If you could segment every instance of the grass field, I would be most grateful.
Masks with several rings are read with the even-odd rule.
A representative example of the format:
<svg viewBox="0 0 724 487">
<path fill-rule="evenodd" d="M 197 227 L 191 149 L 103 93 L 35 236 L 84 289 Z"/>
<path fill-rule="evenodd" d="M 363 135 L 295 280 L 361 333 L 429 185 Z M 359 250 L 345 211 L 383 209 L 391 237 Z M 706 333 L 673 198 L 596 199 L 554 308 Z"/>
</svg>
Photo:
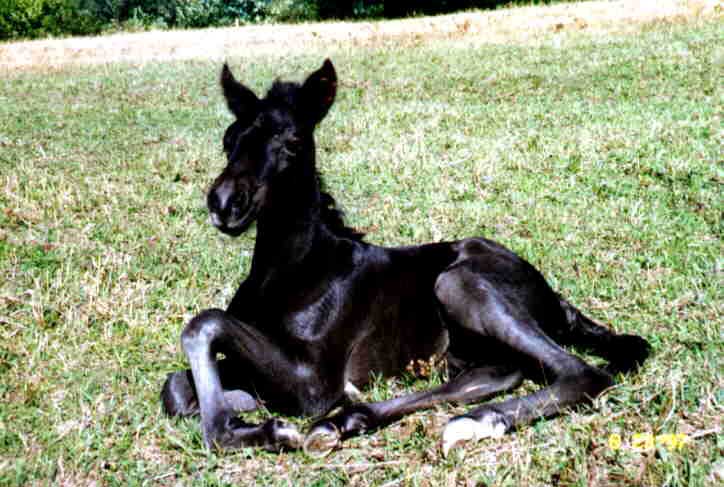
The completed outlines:
<svg viewBox="0 0 724 487">
<path fill-rule="evenodd" d="M 186 367 L 178 336 L 187 319 L 206 307 L 225 306 L 249 266 L 253 233 L 232 241 L 209 226 L 203 200 L 205 188 L 223 165 L 220 138 L 229 119 L 216 83 L 220 62 L 199 60 L 41 68 L 3 73 L 0 84 L 0 484 L 107 485 L 423 485 L 712 485 L 724 477 L 722 313 L 723 116 L 724 30 L 721 18 L 650 22 L 605 35 L 576 30 L 543 33 L 528 45 L 490 44 L 465 36 L 312 47 L 301 52 L 239 52 L 229 60 L 238 77 L 260 91 L 276 76 L 299 79 L 330 55 L 341 79 L 337 103 L 317 133 L 319 165 L 352 224 L 367 231 L 371 242 L 392 245 L 483 235 L 506 244 L 540 268 L 555 287 L 591 316 L 621 332 L 642 334 L 653 344 L 654 354 L 637 376 L 619 377 L 619 384 L 588 408 L 534 424 L 504 438 L 473 444 L 443 459 L 437 445 L 447 418 L 466 409 L 451 405 L 414 415 L 380 432 L 353 440 L 322 461 L 299 452 L 272 454 L 249 449 L 219 456 L 203 449 L 198 421 L 170 419 L 162 415 L 157 395 L 166 373 Z M 364 398 L 378 400 L 440 380 L 433 378 L 376 379 Z M 680 450 L 664 443 L 667 434 L 687 434 L 688 441 Z M 637 433 L 660 439 L 654 448 L 639 448 Z M 610 443 L 611 434 L 621 436 L 621 446 Z"/>
</svg>

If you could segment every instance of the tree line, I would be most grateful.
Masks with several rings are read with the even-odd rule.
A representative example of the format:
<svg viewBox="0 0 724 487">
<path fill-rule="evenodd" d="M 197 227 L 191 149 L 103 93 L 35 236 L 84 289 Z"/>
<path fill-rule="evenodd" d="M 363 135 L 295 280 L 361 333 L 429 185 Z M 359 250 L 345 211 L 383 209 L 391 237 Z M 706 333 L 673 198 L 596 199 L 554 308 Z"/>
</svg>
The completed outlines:
<svg viewBox="0 0 724 487">
<path fill-rule="evenodd" d="M 488 8 L 511 2 L 508 0 L 404 0 L 390 1 L 378 0 L 0 0 L 0 40 L 95 34 L 113 30 L 139 30 L 151 28 L 202 28 L 268 22 L 296 22 L 335 19 L 359 19 L 390 18 L 421 14 L 433 14 L 471 8 Z M 528 3 L 543 3 L 535 0 Z"/>
</svg>

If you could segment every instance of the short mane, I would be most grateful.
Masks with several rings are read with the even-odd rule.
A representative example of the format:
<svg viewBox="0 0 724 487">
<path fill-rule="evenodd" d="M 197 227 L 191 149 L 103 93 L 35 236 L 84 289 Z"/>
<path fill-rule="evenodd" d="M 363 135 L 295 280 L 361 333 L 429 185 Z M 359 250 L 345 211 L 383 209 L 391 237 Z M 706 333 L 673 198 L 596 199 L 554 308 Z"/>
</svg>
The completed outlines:
<svg viewBox="0 0 724 487">
<path fill-rule="evenodd" d="M 362 241 L 365 234 L 353 228 L 346 225 L 344 221 L 344 212 L 338 208 L 334 197 L 325 190 L 324 180 L 319 172 L 316 172 L 316 177 L 320 192 L 320 217 L 322 221 L 333 234 L 339 237 L 358 241 Z M 301 85 L 294 82 L 288 82 L 276 80 L 268 91 L 265 99 L 273 103 L 280 103 L 290 106 L 294 106 Z"/>
<path fill-rule="evenodd" d="M 322 221 L 334 235 L 340 237 L 358 241 L 362 241 L 366 234 L 346 225 L 344 221 L 344 212 L 337 207 L 337 203 L 332 195 L 325 191 L 324 180 L 318 171 L 316 176 L 320 191 L 320 216 Z"/>
</svg>

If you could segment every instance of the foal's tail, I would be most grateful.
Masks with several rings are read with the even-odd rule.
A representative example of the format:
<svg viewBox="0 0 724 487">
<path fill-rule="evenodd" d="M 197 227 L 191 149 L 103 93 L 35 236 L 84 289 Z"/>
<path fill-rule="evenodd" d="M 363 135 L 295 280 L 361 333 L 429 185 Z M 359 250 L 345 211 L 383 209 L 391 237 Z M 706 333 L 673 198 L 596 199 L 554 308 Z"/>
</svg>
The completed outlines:
<svg viewBox="0 0 724 487">
<path fill-rule="evenodd" d="M 635 335 L 617 334 L 589 318 L 559 295 L 560 304 L 565 314 L 568 326 L 559 338 L 563 344 L 579 346 L 594 354 L 602 357 L 610 363 L 605 369 L 612 374 L 620 372 L 626 373 L 638 369 L 649 355 L 651 347 L 649 343 L 641 337 Z"/>
</svg>

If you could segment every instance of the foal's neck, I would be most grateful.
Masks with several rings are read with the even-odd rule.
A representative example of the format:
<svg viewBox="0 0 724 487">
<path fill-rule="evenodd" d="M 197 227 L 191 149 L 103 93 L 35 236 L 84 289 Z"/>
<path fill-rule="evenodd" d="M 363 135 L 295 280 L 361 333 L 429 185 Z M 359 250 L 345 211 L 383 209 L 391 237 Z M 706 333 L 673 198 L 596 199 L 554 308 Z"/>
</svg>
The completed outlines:
<svg viewBox="0 0 724 487">
<path fill-rule="evenodd" d="M 298 171 L 280 175 L 280 180 L 275 182 L 270 194 L 270 204 L 259 216 L 257 224 L 257 233 L 252 264 L 252 272 L 266 272 L 270 269 L 278 269 L 282 267 L 294 267 L 302 262 L 309 254 L 314 246 L 322 244 L 328 233 L 323 231 L 323 223 L 320 217 L 320 189 L 314 171 L 309 172 Z"/>
</svg>

